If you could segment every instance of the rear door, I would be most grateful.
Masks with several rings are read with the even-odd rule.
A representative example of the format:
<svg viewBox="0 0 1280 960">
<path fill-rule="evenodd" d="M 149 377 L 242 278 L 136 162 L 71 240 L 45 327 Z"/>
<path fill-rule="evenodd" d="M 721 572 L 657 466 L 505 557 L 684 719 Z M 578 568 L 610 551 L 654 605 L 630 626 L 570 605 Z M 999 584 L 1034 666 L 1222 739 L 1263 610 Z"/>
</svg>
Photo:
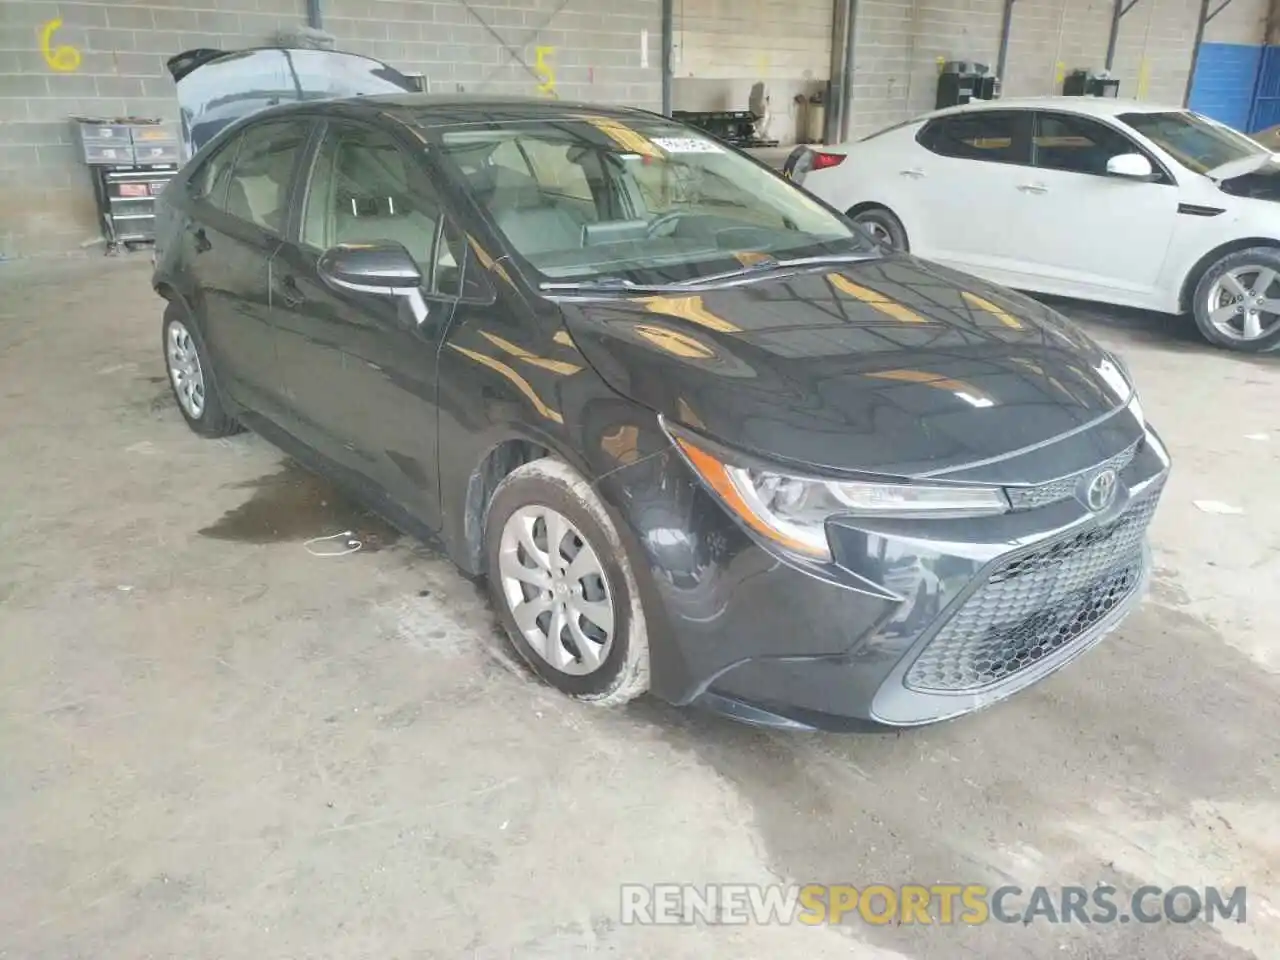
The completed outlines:
<svg viewBox="0 0 1280 960">
<path fill-rule="evenodd" d="M 440 197 L 425 174 L 417 156 L 379 127 L 344 120 L 329 123 L 312 164 L 296 238 L 279 250 L 273 272 L 279 350 L 288 400 L 300 437 L 338 463 L 358 471 L 432 528 L 439 523 L 436 388 L 436 359 L 459 292 L 464 249 L 446 217 Z M 404 298 L 334 289 L 321 280 L 316 267 L 320 254 L 335 243 L 399 241 L 421 267 L 429 318 L 419 326 Z"/>
<path fill-rule="evenodd" d="M 284 404 L 270 315 L 270 261 L 282 242 L 290 195 L 309 130 L 308 120 L 275 120 L 254 125 L 245 130 L 201 172 L 209 177 L 192 185 L 199 190 L 207 183 L 207 194 L 196 201 L 184 244 L 207 345 L 213 358 L 219 381 L 237 403 L 279 421 Z"/>
<path fill-rule="evenodd" d="M 977 109 L 933 119 L 921 130 L 917 140 L 924 148 L 916 162 L 904 168 L 900 175 L 915 184 L 910 188 L 921 214 L 911 220 L 910 237 L 912 253 L 980 273 L 999 274 L 1019 267 L 1023 261 L 1023 238 L 1014 235 L 1009 228 L 1010 219 L 1018 212 L 1022 184 L 1029 178 L 1031 155 L 1031 111 Z"/>
</svg>

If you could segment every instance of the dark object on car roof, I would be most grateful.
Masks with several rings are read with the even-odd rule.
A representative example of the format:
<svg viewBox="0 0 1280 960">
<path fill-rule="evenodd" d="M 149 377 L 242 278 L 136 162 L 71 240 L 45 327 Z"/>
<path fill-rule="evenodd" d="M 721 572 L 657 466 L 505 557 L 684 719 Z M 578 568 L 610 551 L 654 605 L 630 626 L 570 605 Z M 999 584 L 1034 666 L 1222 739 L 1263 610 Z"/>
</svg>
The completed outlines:
<svg viewBox="0 0 1280 960">
<path fill-rule="evenodd" d="M 762 139 L 756 136 L 756 124 L 759 117 L 750 111 L 672 111 L 673 118 L 700 128 L 723 142 L 742 148 L 777 146 L 779 141 Z"/>
</svg>

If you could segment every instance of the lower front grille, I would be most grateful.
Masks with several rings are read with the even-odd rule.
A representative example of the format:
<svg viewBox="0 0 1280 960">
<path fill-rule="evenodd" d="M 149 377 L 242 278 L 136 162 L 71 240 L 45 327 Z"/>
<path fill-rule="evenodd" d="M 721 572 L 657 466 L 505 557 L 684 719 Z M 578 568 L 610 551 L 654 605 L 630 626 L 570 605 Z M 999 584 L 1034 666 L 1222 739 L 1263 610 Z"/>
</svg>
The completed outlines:
<svg viewBox="0 0 1280 960">
<path fill-rule="evenodd" d="M 1092 529 L 1001 565 L 941 628 L 905 674 L 906 686 L 921 691 L 954 693 L 980 689 L 1002 681 L 1072 643 L 1107 616 L 1137 588 L 1142 572 L 1144 536 L 1159 498 L 1157 489 L 1134 503 L 1112 523 Z"/>
</svg>

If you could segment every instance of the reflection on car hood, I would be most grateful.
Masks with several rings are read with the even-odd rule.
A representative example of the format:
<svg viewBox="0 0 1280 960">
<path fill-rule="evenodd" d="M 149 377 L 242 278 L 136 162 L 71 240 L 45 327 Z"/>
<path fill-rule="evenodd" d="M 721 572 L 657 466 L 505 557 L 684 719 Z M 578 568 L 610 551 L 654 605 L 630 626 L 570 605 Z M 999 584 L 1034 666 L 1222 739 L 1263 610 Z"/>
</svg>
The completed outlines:
<svg viewBox="0 0 1280 960">
<path fill-rule="evenodd" d="M 951 470 L 1010 454 L 1081 429 L 1129 402 L 1130 388 L 1124 376 L 1095 344 L 1054 312 L 1024 296 L 904 255 L 692 295 L 665 294 L 563 301 L 567 323 L 579 348 L 612 388 L 671 419 L 734 446 L 803 465 L 908 476 Z"/>
</svg>

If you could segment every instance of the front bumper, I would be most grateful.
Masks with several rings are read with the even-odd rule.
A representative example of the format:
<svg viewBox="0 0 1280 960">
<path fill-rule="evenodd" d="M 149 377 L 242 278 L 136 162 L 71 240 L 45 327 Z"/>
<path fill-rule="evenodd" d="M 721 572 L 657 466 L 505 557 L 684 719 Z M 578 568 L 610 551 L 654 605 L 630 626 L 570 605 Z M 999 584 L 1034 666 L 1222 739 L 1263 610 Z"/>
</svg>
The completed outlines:
<svg viewBox="0 0 1280 960">
<path fill-rule="evenodd" d="M 834 562 L 820 565 L 783 554 L 741 529 L 675 455 L 649 461 L 650 483 L 628 476 L 628 523 L 647 556 L 646 603 L 649 608 L 653 692 L 677 704 L 697 703 L 747 722 L 769 726 L 853 730 L 920 725 L 955 717 L 993 704 L 1044 678 L 1093 646 L 1120 623 L 1142 597 L 1150 565 L 1145 534 L 1169 469 L 1169 458 L 1158 436 L 1148 429 L 1137 452 L 1120 473 L 1115 500 L 1096 514 L 1075 498 L 982 520 L 839 520 L 830 525 Z"/>
</svg>

